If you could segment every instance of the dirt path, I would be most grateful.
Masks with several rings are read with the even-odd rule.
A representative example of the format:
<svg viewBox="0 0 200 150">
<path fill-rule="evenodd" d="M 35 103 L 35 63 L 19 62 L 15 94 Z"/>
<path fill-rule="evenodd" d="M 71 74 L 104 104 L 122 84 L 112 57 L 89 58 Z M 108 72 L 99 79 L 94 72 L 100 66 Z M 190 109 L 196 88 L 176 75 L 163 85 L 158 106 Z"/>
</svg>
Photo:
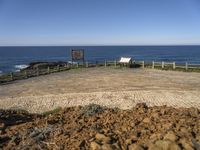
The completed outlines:
<svg viewBox="0 0 200 150">
<path fill-rule="evenodd" d="M 170 71 L 164 71 L 148 69 L 129 69 L 95 68 L 89 68 L 87 69 L 83 69 L 71 70 L 67 72 L 62 72 L 44 76 L 38 77 L 16 82 L 12 84 L 0 86 L 0 108 L 20 108 L 25 109 L 31 112 L 40 112 L 50 110 L 59 106 L 63 107 L 65 106 L 86 105 L 90 103 L 94 103 L 104 105 L 111 107 L 119 107 L 123 109 L 127 109 L 130 108 L 139 102 L 146 102 L 149 106 L 158 105 L 167 105 L 177 107 L 196 107 L 200 108 L 200 73 L 189 73 Z"/>
</svg>

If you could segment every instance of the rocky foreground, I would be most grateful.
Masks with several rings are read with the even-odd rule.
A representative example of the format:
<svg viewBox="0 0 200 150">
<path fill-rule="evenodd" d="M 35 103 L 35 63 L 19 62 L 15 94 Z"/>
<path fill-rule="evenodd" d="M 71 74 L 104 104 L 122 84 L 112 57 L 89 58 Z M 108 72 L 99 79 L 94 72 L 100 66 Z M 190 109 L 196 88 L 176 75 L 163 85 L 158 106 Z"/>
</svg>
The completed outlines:
<svg viewBox="0 0 200 150">
<path fill-rule="evenodd" d="M 130 110 L 111 109 L 92 104 L 84 107 L 72 107 L 63 109 L 48 115 L 29 114 L 25 111 L 3 110 L 0 111 L 0 148 L 5 149 L 65 149 L 69 150 L 73 149 L 112 150 L 122 149 L 127 150 L 178 150 L 182 149 L 189 150 L 196 150 L 200 149 L 200 110 L 193 108 L 176 108 L 164 106 L 160 106 L 148 107 L 144 104 L 138 104 Z"/>
</svg>

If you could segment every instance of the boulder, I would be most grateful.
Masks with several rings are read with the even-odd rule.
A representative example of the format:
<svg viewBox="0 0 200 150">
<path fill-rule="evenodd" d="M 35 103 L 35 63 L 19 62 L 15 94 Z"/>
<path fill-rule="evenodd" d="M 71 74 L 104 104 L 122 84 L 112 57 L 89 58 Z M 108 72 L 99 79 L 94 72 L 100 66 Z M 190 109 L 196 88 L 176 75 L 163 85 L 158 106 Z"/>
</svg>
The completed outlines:
<svg viewBox="0 0 200 150">
<path fill-rule="evenodd" d="M 176 141 L 178 138 L 174 132 L 173 131 L 169 131 L 164 137 L 165 140 Z"/>
<path fill-rule="evenodd" d="M 103 143 L 110 143 L 111 142 L 111 138 L 106 136 L 103 134 L 97 133 L 95 136 L 96 140 L 101 141 Z"/>
<path fill-rule="evenodd" d="M 150 145 L 149 150 L 181 150 L 181 148 L 174 142 L 167 140 L 159 140 L 155 142 L 155 144 Z"/>
<path fill-rule="evenodd" d="M 99 144 L 95 142 L 91 142 L 90 146 L 92 150 L 101 150 L 101 145 L 99 145 Z"/>
<path fill-rule="evenodd" d="M 143 150 L 145 149 L 141 146 L 137 144 L 132 144 L 128 146 L 128 149 L 131 150 Z"/>
<path fill-rule="evenodd" d="M 151 117 L 156 120 L 159 119 L 160 114 L 157 112 L 155 112 L 151 114 Z"/>
<path fill-rule="evenodd" d="M 150 123 L 151 121 L 151 119 L 146 117 L 146 118 L 143 119 L 143 122 L 146 123 Z"/>
<path fill-rule="evenodd" d="M 182 138 L 178 141 L 181 143 L 182 147 L 186 149 L 187 150 L 194 150 L 194 148 L 192 146 L 192 142 L 186 139 L 187 138 Z"/>
<path fill-rule="evenodd" d="M 135 107 L 138 109 L 141 108 L 147 109 L 149 107 L 145 104 L 147 103 L 138 103 L 138 105 L 137 103 Z"/>
<path fill-rule="evenodd" d="M 101 146 L 102 150 L 115 150 L 115 147 L 110 144 L 104 144 Z"/>
</svg>

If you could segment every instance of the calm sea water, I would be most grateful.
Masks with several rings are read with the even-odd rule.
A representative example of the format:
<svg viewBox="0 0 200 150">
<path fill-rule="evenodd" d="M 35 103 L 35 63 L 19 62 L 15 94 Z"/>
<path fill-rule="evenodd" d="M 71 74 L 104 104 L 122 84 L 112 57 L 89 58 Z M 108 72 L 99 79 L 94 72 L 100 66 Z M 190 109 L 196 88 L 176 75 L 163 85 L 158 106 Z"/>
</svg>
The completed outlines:
<svg viewBox="0 0 200 150">
<path fill-rule="evenodd" d="M 135 60 L 156 61 L 175 61 L 178 63 L 183 63 L 187 62 L 196 63 L 200 63 L 200 46 L 52 46 L 50 47 L 46 46 L 41 47 L 0 47 L 0 73 L 15 71 L 19 70 L 27 65 L 31 62 L 40 61 L 71 61 L 71 48 L 81 48 L 85 49 L 85 59 L 89 61 L 107 60 L 111 60 L 118 59 L 123 56 L 133 57 Z"/>
</svg>

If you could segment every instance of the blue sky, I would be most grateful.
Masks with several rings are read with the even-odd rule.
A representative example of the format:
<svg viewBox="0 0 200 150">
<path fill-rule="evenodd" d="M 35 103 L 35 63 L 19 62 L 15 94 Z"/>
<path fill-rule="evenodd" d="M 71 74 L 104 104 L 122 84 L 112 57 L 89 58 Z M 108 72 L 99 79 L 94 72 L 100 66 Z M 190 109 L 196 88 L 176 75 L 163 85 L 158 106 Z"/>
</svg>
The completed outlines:
<svg viewBox="0 0 200 150">
<path fill-rule="evenodd" d="M 200 0 L 0 0 L 0 46 L 29 45 L 183 45 L 192 45 L 190 44 L 200 45 Z"/>
</svg>

